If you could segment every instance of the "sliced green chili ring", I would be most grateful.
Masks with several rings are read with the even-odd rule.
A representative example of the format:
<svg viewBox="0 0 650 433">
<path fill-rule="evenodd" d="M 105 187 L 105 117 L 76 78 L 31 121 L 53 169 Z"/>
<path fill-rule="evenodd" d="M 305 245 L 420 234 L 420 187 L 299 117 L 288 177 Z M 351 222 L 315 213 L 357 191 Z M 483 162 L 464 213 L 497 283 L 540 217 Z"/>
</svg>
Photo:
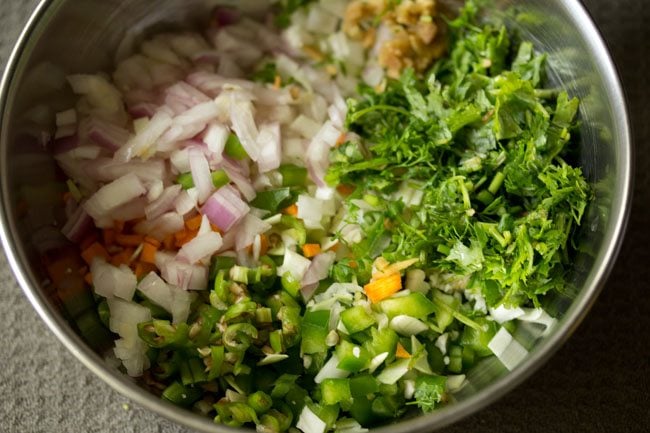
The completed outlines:
<svg viewBox="0 0 650 433">
<path fill-rule="evenodd" d="M 162 398 L 175 404 L 184 407 L 189 407 L 201 398 L 203 394 L 202 390 L 198 388 L 184 386 L 177 382 L 174 382 L 164 390 L 162 394 Z"/>
<path fill-rule="evenodd" d="M 248 323 L 237 323 L 228 326 L 223 335 L 223 341 L 226 348 L 234 352 L 244 352 L 250 345 L 253 339 L 257 339 L 258 335 L 258 330 L 252 325 Z"/>
</svg>

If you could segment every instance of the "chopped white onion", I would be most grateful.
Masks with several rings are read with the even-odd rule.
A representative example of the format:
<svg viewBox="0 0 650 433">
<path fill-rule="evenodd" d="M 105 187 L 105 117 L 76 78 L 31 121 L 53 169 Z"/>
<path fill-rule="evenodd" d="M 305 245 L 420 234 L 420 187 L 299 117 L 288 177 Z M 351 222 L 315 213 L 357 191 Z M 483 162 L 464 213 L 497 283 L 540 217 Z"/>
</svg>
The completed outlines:
<svg viewBox="0 0 650 433">
<path fill-rule="evenodd" d="M 382 383 L 390 385 L 394 384 L 406 374 L 409 370 L 410 359 L 400 359 L 392 364 L 384 368 L 381 373 L 377 376 L 377 380 Z"/>
<path fill-rule="evenodd" d="M 505 328 L 501 327 L 488 344 L 488 347 L 503 364 L 508 370 L 512 370 L 524 360 L 528 353 L 526 349 L 517 341 L 512 336 Z"/>
<path fill-rule="evenodd" d="M 309 409 L 308 405 L 305 405 L 302 410 L 297 421 L 296 428 L 300 430 L 304 433 L 324 433 L 327 429 L 327 424 L 322 420 L 313 412 Z"/>
<path fill-rule="evenodd" d="M 409 316 L 403 315 L 399 315 L 390 320 L 390 327 L 399 334 L 405 336 L 409 336 L 416 335 L 426 331 L 430 328 L 426 324 L 419 320 Z"/>
<path fill-rule="evenodd" d="M 210 257 L 220 249 L 223 242 L 220 234 L 212 231 L 204 234 L 200 234 L 182 246 L 178 254 L 177 259 L 186 261 L 190 264 L 195 264 L 205 258 Z"/>
<path fill-rule="evenodd" d="M 320 384 L 323 380 L 327 379 L 340 378 L 345 378 L 349 376 L 350 372 L 344 370 L 338 369 L 339 360 L 335 353 L 330 358 L 324 365 L 314 378 L 315 383 Z"/>
<path fill-rule="evenodd" d="M 93 289 L 97 294 L 106 298 L 114 297 L 118 297 L 128 301 L 132 300 L 137 284 L 137 279 L 135 275 L 128 266 L 122 265 L 118 267 L 112 265 L 99 258 L 95 258 L 91 265 L 91 271 L 93 278 Z"/>
<path fill-rule="evenodd" d="M 296 281 L 301 281 L 305 275 L 311 264 L 310 260 L 300 255 L 289 249 L 285 250 L 283 265 L 277 268 L 277 275 L 281 277 L 284 273 L 289 272 L 293 276 Z"/>
<path fill-rule="evenodd" d="M 89 215 L 97 220 L 101 218 L 111 211 L 130 201 L 135 198 L 143 195 L 147 192 L 143 184 L 135 174 L 130 173 L 102 187 L 84 203 L 84 208 Z"/>
</svg>

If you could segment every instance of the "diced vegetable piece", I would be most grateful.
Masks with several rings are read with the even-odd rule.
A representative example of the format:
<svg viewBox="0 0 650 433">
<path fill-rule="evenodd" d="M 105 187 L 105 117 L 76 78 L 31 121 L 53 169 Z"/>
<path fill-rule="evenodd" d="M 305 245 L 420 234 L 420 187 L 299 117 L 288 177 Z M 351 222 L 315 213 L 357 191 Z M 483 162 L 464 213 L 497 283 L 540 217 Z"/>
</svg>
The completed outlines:
<svg viewBox="0 0 650 433">
<path fill-rule="evenodd" d="M 393 274 L 369 283 L 364 286 L 364 289 L 368 297 L 373 303 L 377 303 L 393 295 L 402 289 L 402 284 L 401 277 L 399 273 Z"/>
<path fill-rule="evenodd" d="M 404 315 L 416 318 L 424 319 L 435 311 L 435 305 L 421 293 L 412 293 L 406 296 L 390 298 L 381 301 L 379 305 L 382 311 L 391 319 L 400 315 Z"/>
<path fill-rule="evenodd" d="M 322 353 L 327 351 L 326 341 L 329 330 L 330 311 L 326 310 L 313 311 L 307 310 L 302 321 L 302 329 L 301 352 L 307 354 Z"/>
<path fill-rule="evenodd" d="M 322 403 L 326 405 L 332 405 L 339 404 L 349 405 L 352 401 L 351 387 L 350 380 L 345 378 L 339 378 L 337 379 L 325 379 L 320 385 L 321 389 Z"/>
<path fill-rule="evenodd" d="M 367 366 L 370 361 L 370 354 L 365 348 L 354 344 L 344 340 L 342 340 L 336 348 L 336 352 L 339 362 L 336 368 L 351 372 L 357 372 L 362 370 L 367 367 Z"/>
<path fill-rule="evenodd" d="M 347 331 L 352 334 L 365 330 L 376 323 L 375 318 L 367 312 L 365 308 L 361 306 L 355 306 L 346 310 L 341 313 L 341 320 Z"/>
</svg>

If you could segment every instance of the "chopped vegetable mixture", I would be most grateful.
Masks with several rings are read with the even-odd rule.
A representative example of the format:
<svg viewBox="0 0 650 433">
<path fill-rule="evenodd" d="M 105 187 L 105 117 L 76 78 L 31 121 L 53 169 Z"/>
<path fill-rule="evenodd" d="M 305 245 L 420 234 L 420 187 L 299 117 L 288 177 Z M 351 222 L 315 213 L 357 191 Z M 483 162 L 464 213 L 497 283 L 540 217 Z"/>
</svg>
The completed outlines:
<svg viewBox="0 0 650 433">
<path fill-rule="evenodd" d="M 563 91 L 545 88 L 545 56 L 500 25 L 478 22 L 476 5 L 469 1 L 455 18 L 444 16 L 434 0 L 372 1 L 281 1 L 272 12 L 274 25 L 261 24 L 232 9 L 218 7 L 206 32 L 162 34 L 148 40 L 111 75 L 70 75 L 69 84 L 80 99 L 75 108 L 59 113 L 51 148 L 67 178 L 65 236 L 76 245 L 46 260 L 60 301 L 83 335 L 97 349 L 106 348 L 124 370 L 161 398 L 230 426 L 246 426 L 268 433 L 296 428 L 304 432 L 356 431 L 394 421 L 409 411 L 430 412 L 447 403 L 467 382 L 466 373 L 485 358 L 496 356 L 507 369 L 514 369 L 528 354 L 513 332 L 522 323 L 534 324 L 539 337 L 551 331 L 555 321 L 542 307 L 545 295 L 564 291 L 571 266 L 571 241 L 592 195 L 582 172 L 567 157 L 577 126 L 578 101 Z"/>
</svg>

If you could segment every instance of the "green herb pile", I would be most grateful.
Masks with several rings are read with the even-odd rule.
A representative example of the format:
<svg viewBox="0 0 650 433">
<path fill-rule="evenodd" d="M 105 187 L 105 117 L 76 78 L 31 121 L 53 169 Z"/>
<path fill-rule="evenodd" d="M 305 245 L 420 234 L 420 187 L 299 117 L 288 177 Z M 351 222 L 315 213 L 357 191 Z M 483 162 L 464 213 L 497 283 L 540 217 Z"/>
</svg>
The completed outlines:
<svg viewBox="0 0 650 433">
<path fill-rule="evenodd" d="M 347 204 L 353 213 L 359 208 L 351 200 L 366 198 L 375 210 L 363 212 L 363 242 L 350 246 L 358 260 L 371 260 L 380 253 L 390 261 L 419 257 L 426 266 L 454 275 L 471 276 L 467 286 L 481 292 L 490 307 L 539 304 L 539 297 L 550 291 L 563 291 L 569 260 L 569 242 L 583 215 L 592 194 L 581 170 L 568 164 L 563 158 L 578 128 L 577 116 L 579 101 L 568 97 L 565 91 L 544 90 L 545 55 L 535 53 L 530 42 L 516 43 L 504 27 L 478 27 L 475 23 L 476 7 L 469 2 L 461 16 L 451 23 L 451 51 L 446 59 L 438 62 L 427 77 L 420 79 L 407 69 L 399 81 L 389 81 L 385 92 L 362 86 L 360 99 L 349 100 L 348 128 L 360 137 L 347 142 L 333 153 L 328 180 L 332 185 L 342 183 L 358 186 Z M 424 195 L 418 203 L 409 206 L 410 197 L 419 191 Z"/>
</svg>

